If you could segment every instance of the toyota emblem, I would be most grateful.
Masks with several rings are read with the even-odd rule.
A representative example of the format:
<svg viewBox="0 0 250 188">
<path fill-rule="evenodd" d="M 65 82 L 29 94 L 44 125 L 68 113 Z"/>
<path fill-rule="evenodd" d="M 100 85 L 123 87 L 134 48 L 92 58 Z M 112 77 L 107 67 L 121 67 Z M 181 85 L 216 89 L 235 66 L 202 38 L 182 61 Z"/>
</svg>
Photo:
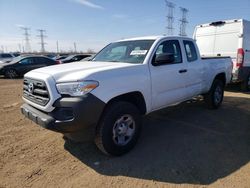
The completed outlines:
<svg viewBox="0 0 250 188">
<path fill-rule="evenodd" d="M 28 88 L 28 92 L 32 94 L 34 90 L 34 84 L 33 83 L 29 83 Z"/>
</svg>

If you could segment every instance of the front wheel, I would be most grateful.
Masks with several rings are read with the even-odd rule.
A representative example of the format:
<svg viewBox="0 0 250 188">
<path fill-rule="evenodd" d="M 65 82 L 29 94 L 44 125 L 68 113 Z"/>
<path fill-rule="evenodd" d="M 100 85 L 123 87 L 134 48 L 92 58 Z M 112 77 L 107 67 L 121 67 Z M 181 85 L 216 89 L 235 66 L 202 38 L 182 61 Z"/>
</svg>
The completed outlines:
<svg viewBox="0 0 250 188">
<path fill-rule="evenodd" d="M 97 127 L 96 131 L 95 142 L 97 146 L 100 150 L 106 154 L 115 156 L 119 156 L 124 154 L 130 151 L 135 145 L 139 136 L 141 124 L 141 116 L 139 111 L 133 104 L 126 102 L 116 102 L 108 106 L 103 115 Z"/>
<path fill-rule="evenodd" d="M 17 74 L 16 70 L 12 69 L 9 69 L 5 71 L 5 77 L 7 78 L 14 79 L 12 78 L 17 78 L 18 76 L 18 72 Z"/>
<path fill-rule="evenodd" d="M 216 109 L 219 108 L 223 100 L 224 96 L 224 84 L 221 80 L 215 79 L 211 87 L 209 92 L 208 93 L 204 95 L 204 99 L 206 104 L 208 108 L 212 109 Z"/>
</svg>

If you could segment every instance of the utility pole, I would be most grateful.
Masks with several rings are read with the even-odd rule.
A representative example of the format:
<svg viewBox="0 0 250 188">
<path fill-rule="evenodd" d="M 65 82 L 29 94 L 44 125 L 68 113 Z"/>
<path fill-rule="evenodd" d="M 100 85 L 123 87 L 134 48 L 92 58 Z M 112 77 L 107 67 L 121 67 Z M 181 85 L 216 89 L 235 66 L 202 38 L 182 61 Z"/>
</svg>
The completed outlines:
<svg viewBox="0 0 250 188">
<path fill-rule="evenodd" d="M 25 52 L 31 52 L 31 48 L 30 44 L 29 40 L 30 42 L 29 36 L 30 36 L 29 32 L 30 28 L 26 27 L 20 27 L 24 32 L 23 36 L 24 34 L 25 45 Z"/>
<path fill-rule="evenodd" d="M 171 36 L 172 35 L 174 34 L 174 30 L 173 26 L 174 20 L 174 12 L 175 4 L 166 0 L 165 0 L 167 8 L 167 13 L 168 11 L 167 18 L 167 28 L 166 26 L 167 30 L 167 34 Z"/>
<path fill-rule="evenodd" d="M 57 54 L 59 54 L 59 44 L 57 40 L 56 42 L 57 50 Z"/>
<path fill-rule="evenodd" d="M 45 51 L 45 44 L 46 44 L 44 40 L 45 37 L 48 37 L 46 36 L 45 35 L 46 30 L 40 29 L 38 30 L 39 34 L 38 37 L 40 38 L 41 50 L 42 53 L 46 52 Z"/>
<path fill-rule="evenodd" d="M 180 8 L 182 15 L 181 19 L 179 20 L 180 22 L 180 31 L 179 35 L 182 36 L 187 36 L 186 32 L 186 28 L 188 23 L 187 18 L 188 9 L 181 7 Z"/>
<path fill-rule="evenodd" d="M 74 52 L 76 53 L 77 52 L 76 43 L 75 41 L 74 43 Z"/>
</svg>

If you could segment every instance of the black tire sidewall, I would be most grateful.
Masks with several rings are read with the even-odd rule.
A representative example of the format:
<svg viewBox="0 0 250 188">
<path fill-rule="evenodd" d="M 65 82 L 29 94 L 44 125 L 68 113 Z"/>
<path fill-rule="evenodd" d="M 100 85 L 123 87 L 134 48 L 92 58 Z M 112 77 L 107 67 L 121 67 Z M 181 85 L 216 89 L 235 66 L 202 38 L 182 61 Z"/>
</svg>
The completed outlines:
<svg viewBox="0 0 250 188">
<path fill-rule="evenodd" d="M 248 85 L 248 82 L 250 78 L 250 74 L 249 74 L 246 79 L 241 85 L 241 90 L 244 91 L 250 91 L 250 85 Z"/>
<path fill-rule="evenodd" d="M 215 80 L 212 87 L 211 98 L 211 100 L 213 108 L 217 109 L 221 104 L 223 100 L 224 96 L 224 83 L 223 85 L 222 81 L 218 80 Z M 215 102 L 215 95 L 214 97 L 216 89 L 219 85 L 220 86 L 222 91 L 222 96 L 220 102 L 218 103 Z"/>
<path fill-rule="evenodd" d="M 8 78 L 12 79 L 17 77 L 18 75 L 16 70 L 14 69 L 8 69 L 4 72 L 6 73 L 4 74 L 6 78 Z M 13 71 L 17 74 L 13 77 L 12 78 L 9 74 L 9 71 Z"/>
<path fill-rule="evenodd" d="M 133 104 L 126 102 L 118 102 L 113 104 L 106 110 L 106 111 L 103 117 L 100 122 L 99 133 L 101 137 L 102 146 L 106 153 L 110 154 L 108 155 L 118 156 L 122 155 L 126 153 L 132 149 L 135 145 L 138 139 L 141 127 L 141 119 L 140 114 L 138 110 Z M 113 128 L 114 124 L 121 116 L 126 114 L 131 115 L 133 119 L 135 122 L 135 131 L 133 136 L 129 142 L 125 145 L 123 146 L 116 145 L 113 140 Z"/>
</svg>

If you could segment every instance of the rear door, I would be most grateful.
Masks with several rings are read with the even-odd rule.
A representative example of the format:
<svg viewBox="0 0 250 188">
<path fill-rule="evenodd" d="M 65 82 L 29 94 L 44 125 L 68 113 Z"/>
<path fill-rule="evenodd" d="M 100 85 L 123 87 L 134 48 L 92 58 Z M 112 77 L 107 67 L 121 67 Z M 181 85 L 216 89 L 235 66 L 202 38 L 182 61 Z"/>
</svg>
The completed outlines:
<svg viewBox="0 0 250 188">
<path fill-rule="evenodd" d="M 236 59 L 237 53 L 238 48 L 240 48 L 240 40 L 242 37 L 242 23 L 241 19 L 236 21 L 225 21 L 215 22 L 208 25 L 200 26 L 197 27 L 195 32 L 195 36 L 196 42 L 199 48 L 201 56 L 229 56 Z"/>
<path fill-rule="evenodd" d="M 189 98 L 197 95 L 201 93 L 202 90 L 203 80 L 205 72 L 205 66 L 198 57 L 198 55 L 196 47 L 192 40 L 183 40 L 183 44 L 185 51 L 185 56 L 187 63 L 187 73 L 188 77 L 186 81 L 186 85 L 188 93 L 189 94 L 187 94 Z"/>
<path fill-rule="evenodd" d="M 15 65 L 17 70 L 20 74 L 24 74 L 30 71 L 31 69 L 32 71 L 32 66 L 34 63 L 33 59 L 31 58 L 25 58 L 23 59 L 18 62 L 19 63 Z"/>
<path fill-rule="evenodd" d="M 214 56 L 214 47 L 216 31 L 216 27 L 206 26 L 197 26 L 195 30 L 194 37 L 199 48 L 201 56 Z"/>
<path fill-rule="evenodd" d="M 33 69 L 35 69 L 47 66 L 48 62 L 47 58 L 41 57 L 34 57 L 34 64 L 32 66 Z"/>
<path fill-rule="evenodd" d="M 248 21 L 244 20 L 244 28 L 243 43 L 243 49 L 245 50 L 243 67 L 250 67 L 250 21 Z"/>
<path fill-rule="evenodd" d="M 169 105 L 179 102 L 185 99 L 187 91 L 186 90 L 186 84 L 187 76 L 186 72 L 187 66 L 182 57 L 181 49 L 180 44 L 178 40 L 167 40 L 160 43 L 157 47 L 152 61 L 150 67 L 152 87 L 152 104 L 153 110 L 155 110 L 163 107 Z M 156 57 L 163 53 L 167 53 L 174 54 L 175 60 L 172 64 L 156 65 L 158 64 L 153 65 Z"/>
</svg>

